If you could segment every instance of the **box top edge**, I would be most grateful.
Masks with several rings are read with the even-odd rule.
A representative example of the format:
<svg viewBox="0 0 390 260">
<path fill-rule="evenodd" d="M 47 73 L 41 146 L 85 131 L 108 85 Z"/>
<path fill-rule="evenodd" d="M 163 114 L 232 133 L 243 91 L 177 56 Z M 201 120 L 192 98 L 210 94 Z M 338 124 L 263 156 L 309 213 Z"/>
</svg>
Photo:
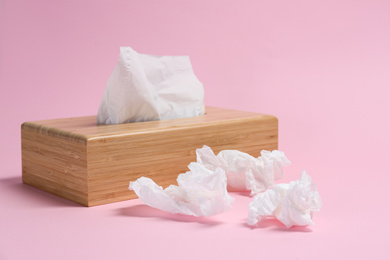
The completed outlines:
<svg viewBox="0 0 390 260">
<path fill-rule="evenodd" d="M 102 136 L 112 136 L 120 134 L 132 132 L 135 134 L 139 133 L 152 132 L 157 130 L 190 127 L 196 125 L 207 125 L 214 124 L 242 119 L 246 119 L 250 120 L 255 118 L 268 119 L 276 118 L 275 116 L 251 112 L 212 107 L 206 106 L 206 115 L 168 120 L 152 121 L 110 125 L 96 125 L 96 116 L 87 116 L 68 118 L 45 120 L 26 122 L 22 124 L 22 129 L 27 128 L 53 135 L 85 142 L 89 139 L 94 138 L 98 138 Z"/>
<path fill-rule="evenodd" d="M 51 126 L 35 123 L 40 121 L 35 121 L 37 122 L 24 122 L 21 126 L 22 133 L 23 131 L 24 130 L 36 132 L 46 135 L 56 137 L 60 137 L 64 139 L 67 139 L 72 140 L 78 142 L 86 143 L 87 141 L 87 136 L 80 134 L 76 132 L 69 131 Z"/>
</svg>

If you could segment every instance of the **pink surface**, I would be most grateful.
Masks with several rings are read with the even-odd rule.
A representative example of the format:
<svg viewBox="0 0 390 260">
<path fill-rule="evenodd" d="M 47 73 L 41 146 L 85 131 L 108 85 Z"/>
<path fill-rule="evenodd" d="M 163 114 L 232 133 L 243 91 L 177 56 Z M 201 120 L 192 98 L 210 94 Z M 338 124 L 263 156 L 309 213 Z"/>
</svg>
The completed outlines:
<svg viewBox="0 0 390 260">
<path fill-rule="evenodd" d="M 32 1 L 2 0 L 0 4 L 0 112 L 2 120 L 1 134 L 0 209 L 0 259 L 130 259 L 166 258 L 175 259 L 282 259 L 386 259 L 390 258 L 389 239 L 389 189 L 390 173 L 388 164 L 390 140 L 389 105 L 390 87 L 390 1 L 172 1 Z M 317 226 L 287 230 L 276 221 L 268 221 L 253 229 L 244 224 L 250 199 L 242 194 L 233 194 L 237 200 L 230 212 L 210 218 L 195 218 L 169 214 L 150 208 L 135 200 L 91 208 L 85 208 L 21 183 L 20 146 L 20 124 L 25 121 L 96 114 L 108 78 L 118 58 L 119 46 L 130 46 L 142 53 L 174 55 L 189 54 L 195 71 L 205 87 L 207 105 L 278 115 L 280 126 L 280 148 L 293 163 L 286 171 L 285 181 L 299 179 L 302 169 L 306 169 L 318 187 L 325 206 L 314 217 Z"/>
</svg>

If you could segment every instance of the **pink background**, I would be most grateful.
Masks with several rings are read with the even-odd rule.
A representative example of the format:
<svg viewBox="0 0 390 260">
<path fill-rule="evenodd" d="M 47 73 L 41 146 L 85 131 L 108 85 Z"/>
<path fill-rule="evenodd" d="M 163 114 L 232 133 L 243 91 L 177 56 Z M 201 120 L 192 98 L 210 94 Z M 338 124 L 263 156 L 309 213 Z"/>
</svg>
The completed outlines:
<svg viewBox="0 0 390 260">
<path fill-rule="evenodd" d="M 180 259 L 282 259 L 386 259 L 390 258 L 389 237 L 389 148 L 390 44 L 390 2 L 386 0 L 274 1 L 199 1 L 151 1 L 39 1 L 1 0 L 0 5 L 0 91 L 1 134 L 0 209 L 0 259 L 131 259 L 163 258 Z M 286 169 L 286 182 L 300 178 L 301 170 L 306 169 L 316 183 L 325 205 L 314 217 L 317 226 L 287 230 L 276 221 L 266 221 L 254 229 L 244 225 L 250 198 L 237 194 L 232 194 L 237 200 L 232 210 L 224 214 L 208 218 L 195 218 L 169 214 L 144 206 L 138 199 L 91 208 L 86 208 L 21 183 L 20 142 L 20 124 L 25 121 L 96 114 L 107 80 L 117 61 L 120 46 L 132 46 L 137 52 L 164 55 L 190 55 L 197 77 L 203 82 L 206 94 L 205 103 L 209 105 L 277 115 L 280 123 L 280 150 L 284 151 L 293 164 Z"/>
</svg>

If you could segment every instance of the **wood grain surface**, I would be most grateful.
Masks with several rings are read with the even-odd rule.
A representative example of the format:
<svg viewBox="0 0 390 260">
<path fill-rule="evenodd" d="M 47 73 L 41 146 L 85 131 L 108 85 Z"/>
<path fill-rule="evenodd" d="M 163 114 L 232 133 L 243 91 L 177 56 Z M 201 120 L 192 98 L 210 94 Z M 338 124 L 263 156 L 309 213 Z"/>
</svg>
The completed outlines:
<svg viewBox="0 0 390 260">
<path fill-rule="evenodd" d="M 278 122 L 276 117 L 268 115 L 224 109 L 211 107 L 207 107 L 205 115 L 194 117 L 169 120 L 143 122 L 113 125 L 96 125 L 96 116 L 92 116 L 27 122 L 22 125 L 22 170 L 23 182 L 87 206 L 92 206 L 136 198 L 135 192 L 128 190 L 129 182 L 143 176 L 149 177 L 164 188 L 171 184 L 176 184 L 177 175 L 186 172 L 188 163 L 196 160 L 195 150 L 205 145 L 211 146 L 215 153 L 225 149 L 233 149 L 243 151 L 257 157 L 262 149 L 271 150 L 277 149 L 278 139 Z"/>
</svg>

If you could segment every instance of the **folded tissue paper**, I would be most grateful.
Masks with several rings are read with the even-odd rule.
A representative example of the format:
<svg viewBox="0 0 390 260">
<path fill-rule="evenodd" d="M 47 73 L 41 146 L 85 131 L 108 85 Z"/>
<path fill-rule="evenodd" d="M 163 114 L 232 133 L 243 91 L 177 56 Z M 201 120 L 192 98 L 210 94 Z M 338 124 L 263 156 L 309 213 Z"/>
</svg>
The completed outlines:
<svg viewBox="0 0 390 260">
<path fill-rule="evenodd" d="M 251 190 L 251 196 L 266 190 L 274 185 L 274 181 L 280 179 L 284 176 L 282 168 L 289 165 L 290 163 L 283 152 L 276 150 L 271 152 L 265 150 L 261 151 L 261 157 L 256 158 L 246 153 L 235 150 L 223 150 L 216 156 L 210 147 L 204 145 L 202 149 L 197 149 L 197 162 L 204 165 L 207 169 L 214 170 L 217 168 L 222 168 L 226 174 L 228 186 L 236 190 Z"/>
<path fill-rule="evenodd" d="M 148 205 L 155 208 L 175 214 L 180 213 L 180 214 L 198 216 L 212 216 L 226 211 L 230 209 L 235 199 L 227 193 L 227 185 L 226 176 L 224 170 L 220 168 L 213 170 L 209 170 L 199 163 L 191 162 L 188 167 L 190 171 L 179 175 L 177 179 L 178 186 L 171 185 L 164 190 L 149 178 L 141 177 L 134 182 L 130 182 L 129 189 L 134 191 L 143 202 Z"/>
<path fill-rule="evenodd" d="M 204 102 L 204 92 L 202 83 L 195 76 L 188 56 L 157 56 L 138 53 L 129 47 L 121 47 L 119 59 L 106 85 L 97 116 L 97 124 L 115 124 L 144 121 L 172 119 L 202 115 L 205 113 Z"/>
<path fill-rule="evenodd" d="M 278 184 L 272 189 L 266 191 L 255 196 L 253 201 L 249 204 L 249 213 L 247 219 L 247 223 L 250 225 L 256 225 L 262 218 L 276 218 L 287 227 L 313 225 L 315 224 L 312 219 L 312 213 L 315 211 L 319 211 L 322 205 L 321 199 L 314 183 L 311 183 L 311 178 L 304 170 L 300 180 L 290 182 L 289 184 Z"/>
</svg>

